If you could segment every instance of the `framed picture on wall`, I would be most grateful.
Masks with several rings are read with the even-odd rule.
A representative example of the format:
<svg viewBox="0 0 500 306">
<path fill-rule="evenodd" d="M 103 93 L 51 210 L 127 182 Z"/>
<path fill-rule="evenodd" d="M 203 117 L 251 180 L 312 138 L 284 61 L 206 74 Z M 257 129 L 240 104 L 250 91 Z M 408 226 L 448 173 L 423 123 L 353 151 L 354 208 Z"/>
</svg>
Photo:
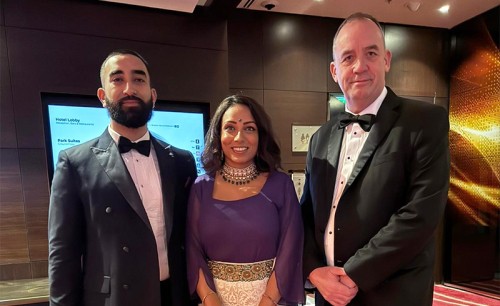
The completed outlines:
<svg viewBox="0 0 500 306">
<path fill-rule="evenodd" d="M 305 124 L 293 123 L 292 126 L 292 152 L 307 152 L 308 150 L 309 142 L 312 135 L 319 129 L 320 125 Z"/>
</svg>

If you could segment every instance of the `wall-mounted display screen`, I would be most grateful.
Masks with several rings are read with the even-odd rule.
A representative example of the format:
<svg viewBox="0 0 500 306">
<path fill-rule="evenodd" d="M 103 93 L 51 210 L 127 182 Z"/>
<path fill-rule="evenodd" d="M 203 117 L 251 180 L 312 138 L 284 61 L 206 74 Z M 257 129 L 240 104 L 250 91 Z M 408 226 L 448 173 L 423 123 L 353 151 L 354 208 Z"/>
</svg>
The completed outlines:
<svg viewBox="0 0 500 306">
<path fill-rule="evenodd" d="M 334 112 L 343 111 L 345 110 L 345 106 L 344 106 L 346 102 L 344 95 L 342 92 L 338 92 L 340 93 L 329 93 L 328 96 L 328 106 L 329 110 L 327 118 L 328 121 L 332 116 Z"/>
<path fill-rule="evenodd" d="M 44 122 L 45 141 L 50 182 L 52 178 L 60 151 L 92 139 L 101 135 L 109 124 L 110 119 L 107 110 L 95 96 L 67 94 L 41 93 Z M 195 158 L 198 174 L 205 173 L 199 160 L 204 147 L 204 138 L 209 122 L 209 103 L 169 101 L 157 100 L 155 106 L 152 117 L 148 124 L 149 131 L 157 138 L 177 147 L 190 151 Z"/>
</svg>

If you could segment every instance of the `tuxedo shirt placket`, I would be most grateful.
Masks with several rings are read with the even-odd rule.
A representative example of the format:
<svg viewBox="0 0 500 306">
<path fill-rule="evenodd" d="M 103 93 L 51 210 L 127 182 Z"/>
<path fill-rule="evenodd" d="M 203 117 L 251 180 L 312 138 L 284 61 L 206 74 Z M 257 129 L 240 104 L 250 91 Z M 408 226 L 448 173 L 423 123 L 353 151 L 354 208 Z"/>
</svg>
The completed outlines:
<svg viewBox="0 0 500 306">
<path fill-rule="evenodd" d="M 329 220 L 326 228 L 324 240 L 327 263 L 330 266 L 334 266 L 334 242 L 335 216 L 341 196 L 363 146 L 368 136 L 369 132 L 365 132 L 358 123 L 354 123 L 347 126 L 344 133 L 338 167 L 333 198 L 331 207 Z"/>
<path fill-rule="evenodd" d="M 123 159 L 132 178 L 142 201 L 155 237 L 158 255 L 160 280 L 166 280 L 169 276 L 168 257 L 166 243 L 166 232 L 163 205 L 163 200 L 161 190 L 161 181 L 157 165 L 155 152 L 152 148 L 150 156 L 145 156 L 134 150 L 122 154 Z"/>
</svg>

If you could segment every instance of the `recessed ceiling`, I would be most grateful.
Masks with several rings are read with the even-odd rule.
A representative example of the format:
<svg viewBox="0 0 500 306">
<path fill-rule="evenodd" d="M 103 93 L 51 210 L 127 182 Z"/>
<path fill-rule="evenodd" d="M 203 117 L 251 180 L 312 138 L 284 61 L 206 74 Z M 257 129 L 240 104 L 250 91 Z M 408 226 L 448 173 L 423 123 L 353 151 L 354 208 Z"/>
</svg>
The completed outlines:
<svg viewBox="0 0 500 306">
<path fill-rule="evenodd" d="M 232 0 L 235 5 L 235 9 L 244 9 L 294 14 L 338 18 L 344 18 L 358 10 L 372 15 L 382 22 L 389 23 L 413 25 L 442 28 L 451 28 L 457 25 L 500 5 L 500 0 L 246 0 L 236 1 Z M 168 10 L 192 13 L 197 5 L 209 6 L 216 2 L 221 2 L 230 0 L 100 0 Z M 272 1 L 275 5 L 272 10 L 266 9 L 262 3 L 266 1 Z M 450 5 L 448 14 L 443 14 L 438 9 L 445 5 Z"/>
<path fill-rule="evenodd" d="M 184 12 L 192 13 L 200 0 L 100 0 L 103 1 L 112 2 L 147 7 L 160 9 L 177 11 Z M 202 6 L 205 2 L 207 1 L 203 1 Z"/>
<path fill-rule="evenodd" d="M 451 28 L 463 22 L 500 5 L 500 0 L 324 0 L 320 1 L 316 0 L 276 0 L 277 4 L 272 10 L 272 12 L 278 12 L 317 16 L 328 17 L 345 18 L 354 12 L 361 11 L 372 15 L 380 21 L 386 23 L 404 24 L 443 28 Z M 242 0 L 237 7 L 242 7 L 248 2 L 252 2 L 250 9 L 259 10 L 267 10 L 262 5 L 263 0 Z M 445 5 L 451 5 L 448 14 L 442 14 L 438 9 Z M 418 8 L 413 12 L 412 8 Z"/>
</svg>

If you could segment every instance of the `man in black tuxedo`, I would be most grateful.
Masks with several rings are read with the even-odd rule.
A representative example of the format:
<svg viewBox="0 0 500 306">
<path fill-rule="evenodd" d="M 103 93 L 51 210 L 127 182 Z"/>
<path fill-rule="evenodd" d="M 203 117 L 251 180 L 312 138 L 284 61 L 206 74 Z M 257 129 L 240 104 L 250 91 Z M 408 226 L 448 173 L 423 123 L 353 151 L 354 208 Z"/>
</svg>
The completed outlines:
<svg viewBox="0 0 500 306">
<path fill-rule="evenodd" d="M 379 23 L 370 15 L 356 13 L 346 19 L 335 35 L 333 46 L 334 61 L 330 65 L 331 74 L 342 90 L 346 99 L 345 107 L 333 114 L 330 120 L 315 133 L 311 140 L 307 157 L 306 181 L 303 196 L 301 200 L 305 230 L 304 274 L 316 289 L 316 305 L 424 306 L 432 304 L 435 249 L 435 231 L 444 211 L 449 183 L 448 113 L 444 108 L 427 103 L 404 99 L 395 95 L 385 84 L 385 74 L 390 69 L 391 53 L 385 47 L 383 32 Z"/>
<path fill-rule="evenodd" d="M 184 250 L 186 207 L 190 187 L 196 176 L 195 163 L 190 153 L 167 144 L 150 135 L 147 127 L 157 96 L 155 89 L 151 87 L 148 65 L 141 55 L 131 50 L 119 50 L 111 53 L 104 61 L 100 71 L 102 86 L 97 92 L 98 97 L 109 112 L 111 120 L 103 134 L 97 138 L 61 152 L 52 184 L 49 213 L 49 263 L 50 305 L 127 306 L 182 306 L 191 305 L 187 287 L 185 254 Z"/>
</svg>

